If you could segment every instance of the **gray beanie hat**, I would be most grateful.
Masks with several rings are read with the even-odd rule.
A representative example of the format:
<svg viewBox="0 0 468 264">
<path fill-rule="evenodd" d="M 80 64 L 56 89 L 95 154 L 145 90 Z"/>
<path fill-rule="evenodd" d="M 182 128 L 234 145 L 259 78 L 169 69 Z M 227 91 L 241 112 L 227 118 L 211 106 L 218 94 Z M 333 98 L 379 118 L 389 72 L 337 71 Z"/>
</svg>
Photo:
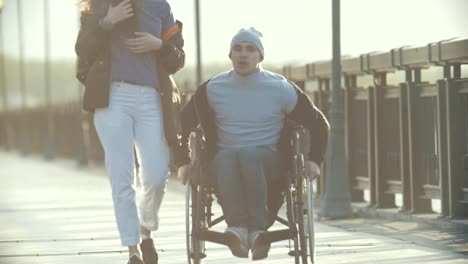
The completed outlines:
<svg viewBox="0 0 468 264">
<path fill-rule="evenodd" d="M 263 36 L 261 32 L 257 31 L 255 28 L 251 27 L 247 29 L 242 28 L 233 38 L 232 38 L 230 47 L 230 51 L 229 56 L 231 55 L 231 52 L 234 46 L 235 45 L 242 42 L 247 42 L 252 44 L 256 46 L 260 53 L 261 58 L 263 61 L 264 55 L 264 50 L 263 46 L 262 41 Z"/>
</svg>

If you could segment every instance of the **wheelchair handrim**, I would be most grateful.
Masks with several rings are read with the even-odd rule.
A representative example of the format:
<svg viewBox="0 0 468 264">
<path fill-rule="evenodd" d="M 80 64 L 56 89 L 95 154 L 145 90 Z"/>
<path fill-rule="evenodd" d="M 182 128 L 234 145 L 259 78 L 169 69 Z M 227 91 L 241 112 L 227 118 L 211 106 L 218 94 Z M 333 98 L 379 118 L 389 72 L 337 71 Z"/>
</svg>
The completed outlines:
<svg viewBox="0 0 468 264">
<path fill-rule="evenodd" d="M 191 206 L 190 202 L 191 198 L 191 182 L 189 179 L 186 183 L 186 192 L 185 190 L 186 196 L 186 244 L 187 252 L 188 264 L 191 264 L 191 237 L 191 224 L 190 219 L 191 215 L 190 210 Z"/>
<path fill-rule="evenodd" d="M 307 208 L 307 215 L 308 229 L 309 243 L 309 247 L 310 259 L 312 263 L 315 263 L 315 239 L 314 220 L 313 205 L 312 188 L 312 184 L 311 180 L 307 177 L 306 178 L 307 202 L 306 201 Z"/>
</svg>

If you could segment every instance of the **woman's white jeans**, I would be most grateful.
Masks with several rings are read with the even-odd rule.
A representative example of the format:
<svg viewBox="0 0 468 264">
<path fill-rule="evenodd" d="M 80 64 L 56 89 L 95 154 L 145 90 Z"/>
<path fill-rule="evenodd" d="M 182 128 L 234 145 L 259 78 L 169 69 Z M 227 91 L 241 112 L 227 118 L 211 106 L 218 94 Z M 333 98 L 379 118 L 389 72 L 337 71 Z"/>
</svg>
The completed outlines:
<svg viewBox="0 0 468 264">
<path fill-rule="evenodd" d="M 121 82 L 113 82 L 111 86 L 109 107 L 95 110 L 94 121 L 96 129 L 105 153 L 105 165 L 110 178 L 116 220 L 121 240 L 123 246 L 137 245 L 140 241 L 140 225 L 154 232 L 158 227 L 159 218 L 158 214 L 165 191 L 168 176 L 169 152 L 164 134 L 163 121 L 160 98 L 155 89 L 150 87 L 129 84 Z M 139 217 L 136 206 L 134 146 L 140 166 L 139 176 L 142 187 L 142 193 L 139 205 Z"/>
</svg>

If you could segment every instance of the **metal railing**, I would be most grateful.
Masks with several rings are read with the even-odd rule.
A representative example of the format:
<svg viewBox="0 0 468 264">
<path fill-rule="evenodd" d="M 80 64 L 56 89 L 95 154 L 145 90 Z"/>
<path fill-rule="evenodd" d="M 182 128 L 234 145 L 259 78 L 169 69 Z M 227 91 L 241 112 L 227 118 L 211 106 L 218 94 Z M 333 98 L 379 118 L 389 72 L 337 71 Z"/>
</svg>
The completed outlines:
<svg viewBox="0 0 468 264">
<path fill-rule="evenodd" d="M 468 88 L 468 79 L 462 77 L 462 65 L 468 63 L 468 37 L 432 43 L 422 46 L 397 48 L 386 52 L 370 53 L 350 58 L 342 58 L 343 79 L 344 77 L 346 143 L 349 174 L 353 200 L 362 202 L 364 190 L 370 193 L 369 204 L 379 208 L 387 208 L 396 207 L 395 194 L 402 194 L 401 209 L 416 213 L 432 212 L 431 199 L 441 199 L 441 215 L 452 217 L 468 217 L 468 211 Z M 322 110 L 327 114 L 331 71 L 331 61 L 322 61 L 305 65 L 284 67 L 283 73 L 286 77 L 295 81 L 306 89 L 306 83 L 312 81 L 319 85 L 314 91 L 307 91 Z M 443 68 L 443 76 L 434 83 L 426 82 L 422 79 L 422 73 L 433 68 Z M 387 77 L 403 71 L 405 77 L 400 84 L 388 84 Z M 372 76 L 373 85 L 366 87 L 359 83 L 361 76 Z M 323 193 L 325 183 L 322 176 L 318 190 Z"/>
</svg>

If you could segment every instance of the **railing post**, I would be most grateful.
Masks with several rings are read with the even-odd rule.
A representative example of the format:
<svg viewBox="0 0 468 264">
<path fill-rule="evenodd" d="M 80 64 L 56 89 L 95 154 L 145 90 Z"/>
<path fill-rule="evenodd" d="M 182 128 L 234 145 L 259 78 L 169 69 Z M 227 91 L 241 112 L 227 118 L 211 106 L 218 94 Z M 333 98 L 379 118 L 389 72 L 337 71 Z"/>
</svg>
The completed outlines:
<svg viewBox="0 0 468 264">
<path fill-rule="evenodd" d="M 345 103 L 344 101 L 345 107 L 344 117 L 345 123 L 345 144 L 346 158 L 347 162 L 351 196 L 351 200 L 357 202 L 363 202 L 363 196 L 362 192 L 354 189 L 353 187 L 356 183 L 356 164 L 352 160 L 352 154 L 355 147 L 355 140 L 352 139 L 356 136 L 352 132 L 352 121 L 353 119 L 355 106 L 354 101 L 354 95 L 356 91 L 357 87 L 356 80 L 355 76 L 345 75 Z"/>
<path fill-rule="evenodd" d="M 439 169 L 439 183 L 441 198 L 440 196 L 441 204 L 441 216 L 450 216 L 450 200 L 449 196 L 450 194 L 448 182 L 448 175 L 447 142 L 447 133 L 448 129 L 447 124 L 447 99 L 446 97 L 448 82 L 447 78 L 443 80 L 437 80 L 437 107 L 438 131 Z"/>
<path fill-rule="evenodd" d="M 461 66 L 458 62 L 457 64 L 453 64 L 453 79 L 457 80 L 461 79 Z"/>
<path fill-rule="evenodd" d="M 408 129 L 409 163 L 411 195 L 411 213 L 421 213 L 432 212 L 431 201 L 427 199 L 426 200 L 421 198 L 424 194 L 423 186 L 425 183 L 423 179 L 421 171 L 419 170 L 421 163 L 421 140 L 418 133 L 423 133 L 425 132 L 420 130 L 420 117 L 425 113 L 419 113 L 420 105 L 421 100 L 418 97 L 415 83 L 408 81 L 407 93 L 408 105 Z M 415 80 L 417 80 L 417 76 L 415 76 Z"/>
<path fill-rule="evenodd" d="M 376 179 L 376 157 L 375 152 L 376 148 L 375 139 L 376 135 L 375 134 L 375 110 L 374 106 L 375 98 L 375 87 L 370 86 L 372 87 L 368 87 L 367 115 L 368 143 L 368 170 L 369 190 L 370 198 L 369 205 L 374 207 L 377 203 L 376 198 L 376 183 L 375 185 Z"/>
<path fill-rule="evenodd" d="M 386 110 L 385 105 L 384 91 L 386 84 L 386 73 L 376 73 L 374 75 L 375 93 L 373 109 L 374 107 L 374 124 L 375 128 L 374 132 L 375 148 L 375 180 L 376 202 L 375 206 L 378 208 L 388 208 L 395 207 L 394 201 L 391 199 L 391 195 L 386 193 L 387 187 L 387 182 L 384 163 L 385 165 L 384 132 L 386 128 L 385 115 Z"/>
<path fill-rule="evenodd" d="M 402 211 L 411 211 L 411 193 L 410 168 L 409 144 L 409 140 L 408 129 L 409 125 L 408 108 L 408 99 L 407 97 L 411 79 L 404 83 L 400 84 L 399 114 L 400 118 L 400 162 L 402 198 Z"/>
<path fill-rule="evenodd" d="M 465 171 L 463 159 L 465 152 L 465 144 L 461 144 L 465 141 L 466 126 L 465 128 L 464 111 L 462 97 L 458 92 L 461 84 L 456 80 L 446 79 L 447 102 L 446 104 L 447 108 L 446 112 L 447 116 L 447 142 L 448 174 L 449 202 L 449 217 L 464 217 L 468 216 L 468 210 L 463 210 L 462 204 L 460 202 L 462 199 L 463 178 L 465 177 Z M 454 77 L 460 78 L 461 74 L 459 69 L 459 65 L 454 65 Z"/>
</svg>

